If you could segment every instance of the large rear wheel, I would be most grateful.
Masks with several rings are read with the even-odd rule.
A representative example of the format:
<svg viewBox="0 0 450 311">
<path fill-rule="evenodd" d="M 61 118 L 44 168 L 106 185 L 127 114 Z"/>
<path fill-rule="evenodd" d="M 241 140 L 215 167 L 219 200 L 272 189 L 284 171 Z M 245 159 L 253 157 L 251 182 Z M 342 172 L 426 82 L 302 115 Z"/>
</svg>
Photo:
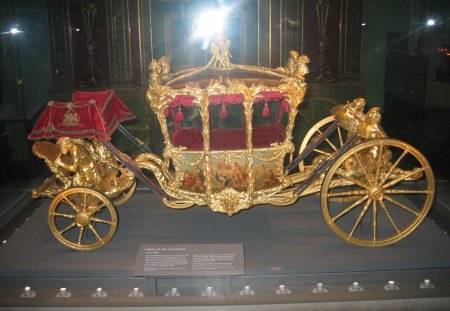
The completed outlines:
<svg viewBox="0 0 450 311">
<path fill-rule="evenodd" d="M 432 170 L 427 160 L 418 150 L 403 142 L 392 139 L 378 139 L 365 142 L 351 149 L 335 162 L 328 172 L 322 184 L 321 197 L 322 210 L 325 220 L 335 234 L 350 243 L 362 246 L 371 247 L 385 246 L 398 242 L 413 232 L 425 219 L 433 203 L 435 192 L 435 182 Z M 349 203 L 346 197 L 352 197 L 354 201 Z"/>
</svg>

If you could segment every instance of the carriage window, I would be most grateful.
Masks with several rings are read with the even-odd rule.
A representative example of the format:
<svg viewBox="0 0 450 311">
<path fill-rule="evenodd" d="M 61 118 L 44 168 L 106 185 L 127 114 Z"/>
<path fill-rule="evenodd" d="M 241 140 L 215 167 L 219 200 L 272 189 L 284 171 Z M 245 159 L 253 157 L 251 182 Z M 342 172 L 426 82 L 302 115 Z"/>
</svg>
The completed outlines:
<svg viewBox="0 0 450 311">
<path fill-rule="evenodd" d="M 244 127 L 243 123 L 244 113 L 244 109 L 243 104 L 219 104 L 215 105 L 209 105 L 211 128 L 214 129 L 243 129 Z"/>
<path fill-rule="evenodd" d="M 180 122 L 180 127 L 185 129 L 188 128 L 201 128 L 202 126 L 202 122 L 199 109 L 197 106 L 182 106 L 181 108 L 183 116 L 183 118 Z"/>
<path fill-rule="evenodd" d="M 167 125 L 169 134 L 172 144 L 176 147 L 185 147 L 189 150 L 203 150 L 202 122 L 199 109 L 199 107 L 192 105 L 184 105 L 182 104 L 177 106 L 167 108 L 165 112 Z"/>
<path fill-rule="evenodd" d="M 178 127 L 183 129 L 194 128 L 202 128 L 202 123 L 200 114 L 198 106 L 181 106 L 179 107 L 171 108 L 167 108 L 165 112 L 166 118 L 166 123 L 170 134 L 176 129 L 175 120 L 177 121 Z"/>
<path fill-rule="evenodd" d="M 272 100 L 268 100 L 266 106 L 266 102 L 262 101 L 263 102 L 257 102 L 253 104 L 253 110 L 252 125 L 255 126 L 274 125 L 277 119 L 278 113 L 278 109 L 280 101 L 277 99 Z"/>
<path fill-rule="evenodd" d="M 210 144 L 212 150 L 238 150 L 246 148 L 246 132 L 244 120 L 244 107 L 242 103 L 233 104 L 229 103 L 226 104 L 222 103 L 220 104 L 210 104 L 209 108 L 210 124 Z"/>
<path fill-rule="evenodd" d="M 279 120 L 280 126 L 282 128 L 286 128 L 287 124 L 288 126 L 289 116 L 289 108 L 286 108 L 284 109 L 281 110 L 280 122 Z M 284 105 L 288 105 L 287 103 Z"/>
<path fill-rule="evenodd" d="M 272 143 L 284 141 L 285 135 L 285 127 L 287 123 L 288 111 L 287 101 L 276 98 L 274 99 L 268 99 L 263 101 L 255 102 L 253 105 L 252 128 L 253 128 L 252 135 L 253 146 L 256 148 L 262 148 L 269 147 Z"/>
</svg>

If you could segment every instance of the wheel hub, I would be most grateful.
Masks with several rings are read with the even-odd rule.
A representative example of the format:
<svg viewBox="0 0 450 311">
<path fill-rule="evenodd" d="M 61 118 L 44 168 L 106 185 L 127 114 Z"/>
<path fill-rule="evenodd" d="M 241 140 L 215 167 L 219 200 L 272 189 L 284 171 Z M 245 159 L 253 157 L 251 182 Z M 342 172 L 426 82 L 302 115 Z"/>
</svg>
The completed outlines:
<svg viewBox="0 0 450 311">
<path fill-rule="evenodd" d="M 81 212 L 77 214 L 75 218 L 75 223 L 76 221 L 77 226 L 82 227 L 87 226 L 90 222 L 91 217 L 90 216 L 88 213 L 84 212 Z"/>
<path fill-rule="evenodd" d="M 376 187 L 372 187 L 369 191 L 369 197 L 373 200 L 379 201 L 383 200 L 384 196 L 384 189 L 380 186 L 374 186 Z"/>
</svg>

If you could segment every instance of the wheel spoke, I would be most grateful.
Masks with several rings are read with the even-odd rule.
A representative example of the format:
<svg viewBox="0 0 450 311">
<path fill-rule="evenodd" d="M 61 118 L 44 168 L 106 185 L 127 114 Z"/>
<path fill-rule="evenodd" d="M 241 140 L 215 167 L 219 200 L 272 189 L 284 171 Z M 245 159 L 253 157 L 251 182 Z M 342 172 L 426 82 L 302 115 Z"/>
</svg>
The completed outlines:
<svg viewBox="0 0 450 311">
<path fill-rule="evenodd" d="M 81 228 L 80 226 L 80 233 L 79 231 L 78 241 L 77 245 L 81 245 L 81 243 L 83 235 L 85 228 L 83 225 Z"/>
<path fill-rule="evenodd" d="M 341 148 L 344 144 L 341 131 L 341 128 L 339 126 L 337 127 L 338 135 Z"/>
<path fill-rule="evenodd" d="M 333 222 L 335 222 L 341 217 L 346 214 L 353 209 L 358 206 L 367 199 L 368 199 L 368 195 L 366 195 L 360 199 L 349 206 L 340 213 L 334 217 L 332 219 Z"/>
<path fill-rule="evenodd" d="M 83 205 L 85 209 L 87 206 L 87 192 L 84 192 Z"/>
<path fill-rule="evenodd" d="M 387 196 L 383 197 L 390 202 L 396 205 L 414 215 L 417 217 L 421 216 L 420 215 L 420 214 L 403 204 L 389 196 Z"/>
<path fill-rule="evenodd" d="M 66 227 L 58 232 L 61 235 L 71 229 L 75 227 L 76 225 L 76 223 L 74 222 L 70 224 Z"/>
<path fill-rule="evenodd" d="M 380 203 L 381 206 L 388 218 L 391 223 L 397 232 L 399 235 L 400 233 L 400 231 L 397 225 L 392 217 L 392 216 L 385 204 L 384 201 L 381 200 Z"/>
<path fill-rule="evenodd" d="M 94 234 L 99 241 L 101 241 L 102 240 L 100 236 L 93 226 L 92 225 L 90 222 L 89 225 L 88 225 L 90 229 Z"/>
<path fill-rule="evenodd" d="M 97 206 L 94 210 L 91 210 L 91 212 L 96 213 L 101 211 L 107 204 L 107 202 L 101 201 L 101 205 Z"/>
<path fill-rule="evenodd" d="M 329 198 L 333 197 L 348 196 L 352 196 L 363 195 L 367 194 L 367 190 L 353 190 L 355 191 L 338 192 L 328 193 L 327 196 Z"/>
<path fill-rule="evenodd" d="M 377 239 L 377 206 L 377 202 L 374 200 L 372 204 L 372 217 L 373 235 L 373 241 L 375 242 Z"/>
<path fill-rule="evenodd" d="M 75 212 L 79 212 L 79 208 L 73 203 L 69 200 L 67 196 L 63 198 L 63 201 L 67 203 Z"/>
<path fill-rule="evenodd" d="M 329 156 L 331 155 L 331 153 L 324 151 L 323 151 L 319 149 L 314 149 L 314 152 L 324 155 Z"/>
<path fill-rule="evenodd" d="M 409 151 L 405 150 L 404 151 L 399 157 L 396 161 L 390 168 L 389 170 L 380 182 L 380 184 L 383 184 L 389 177 L 392 173 L 395 168 L 397 167 L 401 160 L 405 157 L 408 152 Z"/>
<path fill-rule="evenodd" d="M 365 168 L 367 168 L 362 164 L 360 156 L 358 153 L 355 153 L 355 156 L 357 160 L 357 162 L 360 167 L 364 173 L 365 176 L 370 186 L 373 182 L 369 176 L 368 173 Z"/>
<path fill-rule="evenodd" d="M 380 145 L 379 153 L 378 156 L 376 169 L 375 182 L 377 183 L 379 181 L 381 168 L 383 151 L 383 145 Z"/>
<path fill-rule="evenodd" d="M 389 194 L 429 194 L 433 192 L 429 190 L 412 190 L 394 189 L 388 189 L 384 191 L 384 193 Z"/>
<path fill-rule="evenodd" d="M 354 178 L 349 176 L 345 173 L 346 171 L 342 169 L 338 169 L 336 173 L 340 176 L 359 186 L 364 189 L 368 189 L 368 186 L 360 181 Z"/>
<path fill-rule="evenodd" d="M 370 199 L 368 200 L 367 200 L 366 204 L 365 204 L 363 209 L 359 215 L 357 220 L 354 225 L 349 235 L 351 237 L 353 236 L 354 232 L 359 225 L 364 216 L 368 210 L 370 204 L 372 200 Z"/>
<path fill-rule="evenodd" d="M 314 140 L 319 139 L 317 138 L 323 135 L 323 132 L 319 129 L 321 128 L 317 128 L 316 131 L 319 135 L 315 135 L 317 136 L 312 139 Z"/>
<path fill-rule="evenodd" d="M 60 213 L 55 212 L 50 215 L 55 216 L 57 216 L 66 218 L 73 219 L 75 218 L 75 216 L 70 214 Z"/>
<path fill-rule="evenodd" d="M 393 186 L 406 179 L 415 174 L 417 174 L 420 172 L 422 172 L 426 170 L 423 168 L 421 168 L 415 171 L 409 172 L 409 173 L 402 176 L 396 179 L 395 179 L 384 185 L 383 184 L 383 189 L 386 189 Z"/>
<path fill-rule="evenodd" d="M 91 220 L 95 222 L 107 224 L 112 225 L 113 223 L 112 221 L 108 221 L 103 219 L 97 218 L 93 218 L 95 217 L 91 218 Z"/>
<path fill-rule="evenodd" d="M 335 152 L 339 151 L 338 150 L 338 149 L 327 137 L 325 140 L 328 144 L 333 150 Z"/>
</svg>

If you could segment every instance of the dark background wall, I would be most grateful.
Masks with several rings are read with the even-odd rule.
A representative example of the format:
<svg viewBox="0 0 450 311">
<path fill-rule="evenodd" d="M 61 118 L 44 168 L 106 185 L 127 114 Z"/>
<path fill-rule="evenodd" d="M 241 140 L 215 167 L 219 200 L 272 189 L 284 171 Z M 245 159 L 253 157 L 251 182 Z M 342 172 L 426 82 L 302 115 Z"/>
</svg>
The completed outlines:
<svg viewBox="0 0 450 311">
<path fill-rule="evenodd" d="M 27 176 L 35 172 L 35 159 L 30 153 L 30 145 L 26 138 L 34 117 L 47 102 L 49 97 L 49 92 L 52 82 L 52 67 L 51 63 L 47 13 L 47 2 L 43 0 L 6 0 L 0 2 L 0 96 L 0 169 L 2 177 L 0 183 L 5 184 L 9 178 L 20 176 Z M 9 31 L 15 27 L 21 31 L 13 36 Z"/>
<path fill-rule="evenodd" d="M 383 124 L 389 135 L 406 141 L 420 149 L 430 161 L 437 177 L 450 178 L 450 166 L 448 160 L 450 156 L 450 91 L 450 23 L 450 2 L 434 0 L 420 1 L 412 0 L 398 1 L 376 0 L 364 0 L 362 21 L 365 25 L 362 29 L 362 62 L 361 70 L 363 82 L 366 86 L 366 99 L 373 105 L 382 106 L 384 117 Z M 435 20 L 434 25 L 427 25 L 428 20 Z"/>
</svg>

